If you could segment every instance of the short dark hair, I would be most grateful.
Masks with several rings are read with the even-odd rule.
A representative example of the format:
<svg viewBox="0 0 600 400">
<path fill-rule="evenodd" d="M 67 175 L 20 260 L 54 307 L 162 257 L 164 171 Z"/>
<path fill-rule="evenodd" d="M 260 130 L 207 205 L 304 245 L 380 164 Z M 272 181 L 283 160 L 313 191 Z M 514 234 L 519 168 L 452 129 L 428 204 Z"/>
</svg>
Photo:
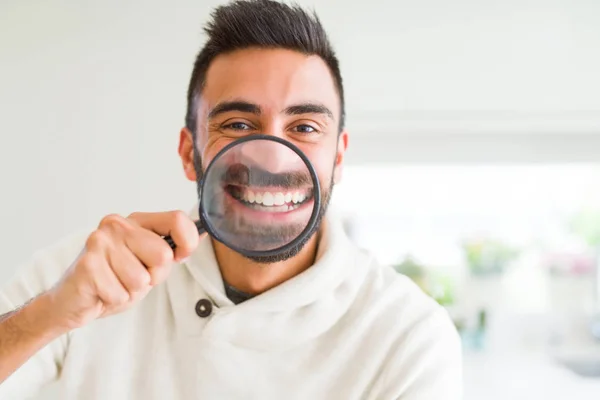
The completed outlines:
<svg viewBox="0 0 600 400">
<path fill-rule="evenodd" d="M 315 12 L 309 13 L 297 5 L 290 5 L 271 0 L 239 0 L 216 8 L 211 15 L 211 19 L 203 30 L 208 36 L 208 40 L 197 56 L 194 65 L 187 93 L 187 109 L 185 121 L 187 127 L 195 137 L 196 132 L 198 99 L 205 84 L 206 74 L 210 64 L 218 55 L 248 48 L 279 48 L 293 50 L 309 55 L 317 55 L 327 64 L 333 77 L 339 97 L 341 110 L 339 128 L 340 132 L 344 128 L 345 112 L 343 85 L 338 60 L 321 23 Z"/>
</svg>

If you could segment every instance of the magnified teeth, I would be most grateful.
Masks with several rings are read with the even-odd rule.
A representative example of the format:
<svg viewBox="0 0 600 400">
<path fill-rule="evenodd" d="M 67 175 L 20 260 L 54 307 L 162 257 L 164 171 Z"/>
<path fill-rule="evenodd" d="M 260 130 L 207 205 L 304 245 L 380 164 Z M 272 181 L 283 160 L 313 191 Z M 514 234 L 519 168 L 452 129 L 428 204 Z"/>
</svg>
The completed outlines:
<svg viewBox="0 0 600 400">
<path fill-rule="evenodd" d="M 285 202 L 285 197 L 283 193 L 279 192 L 277 192 L 274 196 L 273 200 L 273 204 L 277 206 L 282 206 Z"/>
<path fill-rule="evenodd" d="M 262 197 L 262 204 L 266 206 L 272 206 L 274 203 L 274 195 L 269 192 L 265 192 Z"/>
<path fill-rule="evenodd" d="M 271 211 L 288 211 L 292 207 L 296 207 L 305 201 L 309 194 L 301 191 L 293 192 L 270 192 L 266 191 L 258 192 L 253 191 L 247 188 L 246 190 L 232 191 L 232 196 L 249 204 L 255 204 L 261 207 L 269 207 Z"/>
</svg>

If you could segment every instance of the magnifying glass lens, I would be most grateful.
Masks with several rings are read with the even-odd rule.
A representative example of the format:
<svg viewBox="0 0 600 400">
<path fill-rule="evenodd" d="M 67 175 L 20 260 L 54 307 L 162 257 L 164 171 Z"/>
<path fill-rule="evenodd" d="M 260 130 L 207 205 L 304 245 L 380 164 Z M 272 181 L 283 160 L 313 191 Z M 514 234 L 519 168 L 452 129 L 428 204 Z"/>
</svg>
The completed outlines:
<svg viewBox="0 0 600 400">
<path fill-rule="evenodd" d="M 314 209 L 319 201 L 318 184 L 315 180 L 314 171 L 296 150 L 279 141 L 269 140 L 247 140 L 232 146 L 215 158 L 206 172 L 202 188 L 201 203 L 205 226 L 218 240 L 242 252 L 268 252 L 286 246 L 301 236 L 316 214 Z"/>
<path fill-rule="evenodd" d="M 256 134 L 236 140 L 228 145 L 219 152 L 206 168 L 201 188 L 200 210 L 200 220 L 195 222 L 199 233 L 206 231 L 212 238 L 221 242 L 232 249 L 248 257 L 258 257 L 278 255 L 300 243 L 313 232 L 319 213 L 321 202 L 320 186 L 315 169 L 305 155 L 293 144 L 277 137 Z M 171 236 L 164 237 L 172 248 L 177 247 Z"/>
</svg>

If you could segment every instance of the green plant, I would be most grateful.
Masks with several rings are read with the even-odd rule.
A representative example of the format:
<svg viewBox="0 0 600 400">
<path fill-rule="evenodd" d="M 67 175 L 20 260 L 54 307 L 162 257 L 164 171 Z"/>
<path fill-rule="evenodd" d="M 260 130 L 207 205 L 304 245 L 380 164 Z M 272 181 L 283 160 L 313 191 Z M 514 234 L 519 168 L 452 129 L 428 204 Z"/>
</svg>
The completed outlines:
<svg viewBox="0 0 600 400">
<path fill-rule="evenodd" d="M 427 294 L 439 303 L 440 305 L 445 306 L 453 304 L 455 295 L 454 290 L 454 281 L 449 277 L 432 272 L 424 265 L 419 263 L 409 255 L 400 263 L 393 266 L 396 271 L 410 278 Z"/>
<path fill-rule="evenodd" d="M 411 278 L 419 278 L 426 274 L 426 270 L 425 266 L 419 263 L 413 258 L 411 256 L 407 256 L 402 262 L 398 264 L 393 266 L 396 271 L 407 276 Z"/>
<path fill-rule="evenodd" d="M 503 273 L 508 264 L 512 261 L 519 255 L 519 251 L 515 248 L 497 239 L 480 237 L 476 239 L 464 241 L 462 245 L 463 250 L 470 272 L 474 275 L 491 275 Z"/>
<path fill-rule="evenodd" d="M 428 289 L 425 291 L 433 298 L 442 306 L 447 306 L 451 305 L 455 303 L 455 282 L 451 277 L 443 275 L 437 275 L 431 274 L 429 281 Z"/>
<path fill-rule="evenodd" d="M 586 208 L 577 213 L 570 222 L 570 228 L 573 233 L 574 234 L 584 240 L 586 244 L 593 248 L 597 248 L 600 247 L 600 209 L 594 209 Z"/>
</svg>

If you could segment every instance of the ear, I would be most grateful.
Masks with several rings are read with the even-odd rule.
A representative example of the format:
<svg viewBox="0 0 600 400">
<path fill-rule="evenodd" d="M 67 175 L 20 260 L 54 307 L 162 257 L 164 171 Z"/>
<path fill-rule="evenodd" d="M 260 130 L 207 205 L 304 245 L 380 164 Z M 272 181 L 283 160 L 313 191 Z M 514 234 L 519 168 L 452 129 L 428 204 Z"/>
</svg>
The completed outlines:
<svg viewBox="0 0 600 400">
<path fill-rule="evenodd" d="M 338 139 L 335 162 L 334 169 L 334 183 L 336 184 L 340 182 L 342 177 L 343 164 L 344 156 L 348 146 L 348 134 L 345 130 L 340 133 Z"/>
<path fill-rule="evenodd" d="M 194 167 L 194 147 L 195 145 L 192 133 L 185 127 L 180 130 L 180 137 L 178 149 L 185 175 L 190 181 L 196 181 L 196 171 Z"/>
</svg>

